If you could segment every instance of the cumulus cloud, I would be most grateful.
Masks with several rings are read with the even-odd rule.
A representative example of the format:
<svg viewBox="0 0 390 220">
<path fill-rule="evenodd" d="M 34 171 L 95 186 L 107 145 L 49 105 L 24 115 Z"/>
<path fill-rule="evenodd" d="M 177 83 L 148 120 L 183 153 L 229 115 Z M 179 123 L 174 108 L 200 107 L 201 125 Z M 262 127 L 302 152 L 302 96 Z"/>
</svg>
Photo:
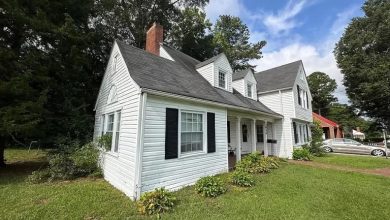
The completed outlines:
<svg viewBox="0 0 390 220">
<path fill-rule="evenodd" d="M 240 0 L 211 0 L 207 6 L 206 6 L 205 10 L 207 18 L 214 22 L 217 20 L 220 15 L 228 15 L 237 16 L 241 18 L 245 17 L 250 16 L 250 11 L 244 6 Z"/>
<path fill-rule="evenodd" d="M 295 0 L 294 3 L 290 0 L 286 6 L 281 10 L 276 13 L 277 14 L 272 13 L 264 17 L 263 22 L 264 24 L 272 34 L 277 35 L 283 32 L 285 33 L 289 31 L 291 29 L 296 27 L 301 24 L 296 20 L 293 18 L 301 12 L 304 7 L 307 1 L 303 0 L 296 2 Z"/>
</svg>

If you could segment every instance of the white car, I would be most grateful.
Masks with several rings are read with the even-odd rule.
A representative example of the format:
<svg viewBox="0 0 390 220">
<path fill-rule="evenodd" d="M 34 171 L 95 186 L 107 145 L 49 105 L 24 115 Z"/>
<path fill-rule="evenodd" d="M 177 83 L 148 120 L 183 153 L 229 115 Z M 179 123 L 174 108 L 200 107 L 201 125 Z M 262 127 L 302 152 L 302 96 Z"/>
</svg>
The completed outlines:
<svg viewBox="0 0 390 220">
<path fill-rule="evenodd" d="M 323 142 L 324 143 L 323 147 L 326 152 L 337 152 L 342 153 L 361 154 L 365 154 L 377 156 L 384 156 L 386 155 L 384 146 L 371 146 L 362 144 L 354 140 L 343 138 L 338 138 L 334 139 L 329 139 Z M 390 149 L 387 150 L 390 151 Z M 390 153 L 389 151 L 388 154 Z"/>
</svg>

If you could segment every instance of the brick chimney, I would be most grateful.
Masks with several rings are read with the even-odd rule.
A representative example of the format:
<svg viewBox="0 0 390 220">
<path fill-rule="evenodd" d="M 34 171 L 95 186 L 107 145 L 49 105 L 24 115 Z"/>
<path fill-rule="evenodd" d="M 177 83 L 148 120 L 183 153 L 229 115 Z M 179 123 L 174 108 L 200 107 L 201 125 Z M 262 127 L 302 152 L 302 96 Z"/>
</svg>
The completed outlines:
<svg viewBox="0 0 390 220">
<path fill-rule="evenodd" d="M 146 39 L 146 46 L 145 50 L 149 52 L 158 56 L 160 56 L 160 43 L 164 42 L 163 41 L 163 27 L 157 23 L 155 21 L 153 24 L 147 32 Z"/>
</svg>

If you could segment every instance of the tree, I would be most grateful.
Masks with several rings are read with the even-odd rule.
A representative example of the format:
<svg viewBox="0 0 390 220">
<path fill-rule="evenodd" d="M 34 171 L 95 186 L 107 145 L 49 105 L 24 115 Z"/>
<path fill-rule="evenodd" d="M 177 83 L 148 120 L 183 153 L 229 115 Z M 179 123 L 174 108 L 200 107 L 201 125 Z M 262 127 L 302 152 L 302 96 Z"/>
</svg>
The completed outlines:
<svg viewBox="0 0 390 220">
<path fill-rule="evenodd" d="M 250 33 L 248 27 L 242 22 L 240 18 L 228 15 L 222 15 L 218 19 L 212 32 L 214 36 L 213 41 L 217 53 L 225 53 L 231 65 L 234 70 L 238 70 L 245 69 L 249 67 L 254 67 L 247 62 L 253 59 L 260 59 L 262 55 L 261 49 L 266 45 L 266 41 L 260 41 L 253 44 L 249 43 Z"/>
<path fill-rule="evenodd" d="M 314 72 L 307 77 L 309 86 L 312 96 L 312 105 L 313 111 L 317 111 L 322 115 L 327 115 L 329 105 L 333 102 L 337 102 L 337 98 L 333 96 L 332 92 L 333 93 L 337 87 L 337 84 L 335 80 L 330 78 L 326 73 L 320 72 Z"/>
<path fill-rule="evenodd" d="M 178 19 L 173 25 L 171 30 L 168 34 L 168 42 L 175 48 L 190 56 L 202 61 L 212 57 L 214 50 L 212 43 L 213 36 L 210 34 L 206 34 L 206 31 L 210 32 L 212 23 L 206 18 L 206 14 L 202 12 L 197 8 L 190 8 L 186 8 L 182 10 L 181 14 Z"/>
<path fill-rule="evenodd" d="M 346 92 L 354 107 L 358 108 L 367 116 L 377 120 L 385 127 L 390 128 L 390 31 L 390 1 L 386 0 L 369 0 L 364 3 L 362 8 L 365 14 L 363 17 L 358 17 L 353 19 L 346 29 L 344 34 L 336 45 L 334 52 L 338 66 L 344 76 L 344 84 L 346 88 Z"/>
<path fill-rule="evenodd" d="M 324 149 L 322 148 L 323 142 L 322 135 L 323 137 L 323 130 L 319 121 L 313 121 L 314 125 L 311 130 L 311 139 L 309 148 L 310 153 L 316 156 L 323 156 L 324 154 Z"/>
</svg>

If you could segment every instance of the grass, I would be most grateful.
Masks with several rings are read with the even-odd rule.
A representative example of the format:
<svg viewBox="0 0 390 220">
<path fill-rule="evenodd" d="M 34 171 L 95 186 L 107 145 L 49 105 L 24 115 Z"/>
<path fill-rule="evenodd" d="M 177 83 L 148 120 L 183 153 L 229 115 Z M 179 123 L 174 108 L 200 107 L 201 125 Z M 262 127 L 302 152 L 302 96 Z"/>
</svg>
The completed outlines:
<svg viewBox="0 0 390 220">
<path fill-rule="evenodd" d="M 390 178 L 326 169 L 320 169 L 298 165 L 287 164 L 269 174 L 255 176 L 256 186 L 246 189 L 230 186 L 227 193 L 215 199 L 204 198 L 194 192 L 194 187 L 187 187 L 175 193 L 179 203 L 175 208 L 174 212 L 162 215 L 162 219 L 390 219 L 390 215 L 388 203 L 390 196 L 389 190 Z M 32 185 L 25 183 L 26 174 L 31 172 L 31 168 L 25 167 L 24 172 L 0 171 L 0 199 L 4 201 L 0 207 L 0 213 L 1 219 L 155 219 L 155 217 L 149 217 L 141 216 L 137 213 L 135 203 L 101 179 L 91 179 L 87 178 L 74 181 L 50 183 Z M 20 156 L 11 149 L 7 149 L 7 156 L 16 155 L 8 161 L 12 161 Z M 221 178 L 228 182 L 228 177 L 225 173 Z M 12 164 L 8 168 L 14 168 Z"/>
<path fill-rule="evenodd" d="M 385 157 L 363 156 L 350 155 L 330 154 L 325 155 L 327 156 L 322 157 L 318 157 L 314 158 L 314 161 L 322 163 L 335 165 L 348 167 L 355 168 L 371 169 L 380 168 L 389 168 L 390 166 L 390 159 L 386 159 Z"/>
</svg>

